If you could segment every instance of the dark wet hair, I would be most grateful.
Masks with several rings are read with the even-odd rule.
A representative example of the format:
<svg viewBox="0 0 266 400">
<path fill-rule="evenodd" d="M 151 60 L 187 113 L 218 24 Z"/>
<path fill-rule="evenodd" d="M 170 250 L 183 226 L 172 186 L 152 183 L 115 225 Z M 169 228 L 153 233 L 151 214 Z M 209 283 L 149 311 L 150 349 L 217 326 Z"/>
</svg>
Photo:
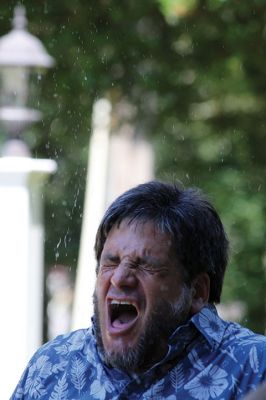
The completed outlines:
<svg viewBox="0 0 266 400">
<path fill-rule="evenodd" d="M 169 234 L 179 262 L 183 268 L 185 283 L 189 285 L 198 274 L 206 272 L 210 279 L 210 303 L 219 303 L 221 294 L 224 274 L 228 260 L 228 241 L 221 221 L 215 209 L 202 194 L 199 189 L 183 189 L 180 185 L 153 181 L 132 188 L 120 196 L 110 205 L 103 218 L 97 231 L 95 249 L 98 265 L 106 238 L 112 227 L 123 220 L 128 219 L 129 223 L 152 221 L 160 232 Z"/>
</svg>

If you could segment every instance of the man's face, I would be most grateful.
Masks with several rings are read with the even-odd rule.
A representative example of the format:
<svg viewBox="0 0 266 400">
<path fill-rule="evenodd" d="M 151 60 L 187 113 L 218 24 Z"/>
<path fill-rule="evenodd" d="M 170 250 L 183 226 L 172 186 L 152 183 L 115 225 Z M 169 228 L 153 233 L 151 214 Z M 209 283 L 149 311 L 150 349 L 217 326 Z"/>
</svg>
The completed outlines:
<svg viewBox="0 0 266 400">
<path fill-rule="evenodd" d="M 158 360 L 164 355 L 167 349 L 167 340 L 176 327 L 188 319 L 191 303 L 191 291 L 183 285 L 180 269 L 172 248 L 170 237 L 166 234 L 158 232 L 152 222 L 143 223 L 139 222 L 129 224 L 127 219 L 118 226 L 114 226 L 108 235 L 101 256 L 94 298 L 95 304 L 95 313 L 96 333 L 99 346 L 102 348 L 106 361 L 113 366 L 128 370 L 137 371 Z"/>
</svg>

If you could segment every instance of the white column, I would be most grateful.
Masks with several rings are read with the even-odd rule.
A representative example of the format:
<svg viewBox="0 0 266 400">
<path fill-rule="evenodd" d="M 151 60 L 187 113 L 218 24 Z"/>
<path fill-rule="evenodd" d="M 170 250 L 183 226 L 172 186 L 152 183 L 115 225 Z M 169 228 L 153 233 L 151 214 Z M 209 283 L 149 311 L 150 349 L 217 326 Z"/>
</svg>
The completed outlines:
<svg viewBox="0 0 266 400">
<path fill-rule="evenodd" d="M 126 133 L 130 133 L 130 126 L 126 129 L 124 126 L 123 134 L 112 134 L 110 142 L 110 154 L 107 185 L 107 204 L 109 204 L 117 198 L 121 194 L 127 190 L 137 185 L 154 179 L 154 152 L 151 143 L 142 137 L 136 137 Z"/>
<path fill-rule="evenodd" d="M 44 236 L 42 218 L 42 205 L 43 201 L 42 188 L 46 178 L 56 170 L 56 163 L 51 160 L 42 160 L 20 157 L 2 157 L 0 161 L 0 252 L 1 268 L 0 291 L 0 304 L 1 326 L 0 332 L 1 354 L 1 364 L 0 371 L 3 378 L 1 384 L 1 398 L 9 398 L 27 362 L 33 353 L 42 342 L 43 288 L 43 256 Z"/>
<path fill-rule="evenodd" d="M 85 328 L 90 325 L 90 319 L 93 313 L 93 304 L 92 299 L 95 283 L 95 270 L 96 264 L 94 254 L 94 245 L 96 232 L 106 206 L 106 194 L 108 161 L 109 151 L 109 137 L 111 110 L 111 103 L 106 99 L 101 99 L 96 101 L 93 109 L 92 128 L 92 135 L 90 140 L 85 199 L 82 226 L 80 248 L 76 281 L 75 288 L 72 322 L 72 329 Z"/>
</svg>

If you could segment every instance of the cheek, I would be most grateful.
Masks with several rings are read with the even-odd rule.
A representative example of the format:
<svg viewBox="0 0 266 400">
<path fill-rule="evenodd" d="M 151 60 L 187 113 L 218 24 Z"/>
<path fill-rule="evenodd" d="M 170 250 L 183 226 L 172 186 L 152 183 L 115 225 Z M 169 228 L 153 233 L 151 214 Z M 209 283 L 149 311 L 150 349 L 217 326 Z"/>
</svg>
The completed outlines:
<svg viewBox="0 0 266 400">
<path fill-rule="evenodd" d="M 110 273 L 102 271 L 100 271 L 97 276 L 96 281 L 96 288 L 97 290 L 101 290 L 101 288 L 105 287 L 108 283 L 109 280 L 110 282 Z"/>
<path fill-rule="evenodd" d="M 164 295 L 169 295 L 171 291 L 171 289 L 169 285 L 170 284 L 165 283 L 161 283 L 159 286 L 159 292 L 160 294 L 166 296 Z"/>
<path fill-rule="evenodd" d="M 162 298 L 167 301 L 174 302 L 178 300 L 182 291 L 181 286 L 180 284 L 174 284 L 175 280 L 174 281 L 175 278 L 172 279 L 171 282 L 167 281 L 165 282 L 161 282 L 158 286 L 156 292 L 157 292 L 157 296 Z"/>
<path fill-rule="evenodd" d="M 105 280 L 102 278 L 103 277 L 98 275 L 96 282 L 95 289 L 95 293 L 97 297 L 98 301 L 99 302 L 103 301 L 104 294 L 106 285 Z"/>
</svg>

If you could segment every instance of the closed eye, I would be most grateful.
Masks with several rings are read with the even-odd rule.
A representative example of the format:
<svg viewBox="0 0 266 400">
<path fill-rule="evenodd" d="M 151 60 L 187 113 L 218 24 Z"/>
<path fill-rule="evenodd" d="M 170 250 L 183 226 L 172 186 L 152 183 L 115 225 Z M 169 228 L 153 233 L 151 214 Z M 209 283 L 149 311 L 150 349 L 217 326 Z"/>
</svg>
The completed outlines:
<svg viewBox="0 0 266 400">
<path fill-rule="evenodd" d="M 152 264 L 143 264 L 139 266 L 139 269 L 146 271 L 150 273 L 160 273 L 167 272 L 167 268 L 166 267 Z"/>
<path fill-rule="evenodd" d="M 117 267 L 118 264 L 110 263 L 104 263 L 106 264 L 101 264 L 100 267 L 101 270 L 109 270 Z"/>
<path fill-rule="evenodd" d="M 100 265 L 100 269 L 110 269 L 115 268 L 118 264 L 119 266 L 120 261 L 119 257 L 110 255 L 107 255 L 101 260 Z"/>
<path fill-rule="evenodd" d="M 155 258 L 148 255 L 144 255 L 140 257 L 137 257 L 134 263 L 136 269 L 137 269 L 141 271 L 146 271 L 150 273 L 157 273 L 167 271 L 167 269 L 160 261 Z"/>
</svg>

